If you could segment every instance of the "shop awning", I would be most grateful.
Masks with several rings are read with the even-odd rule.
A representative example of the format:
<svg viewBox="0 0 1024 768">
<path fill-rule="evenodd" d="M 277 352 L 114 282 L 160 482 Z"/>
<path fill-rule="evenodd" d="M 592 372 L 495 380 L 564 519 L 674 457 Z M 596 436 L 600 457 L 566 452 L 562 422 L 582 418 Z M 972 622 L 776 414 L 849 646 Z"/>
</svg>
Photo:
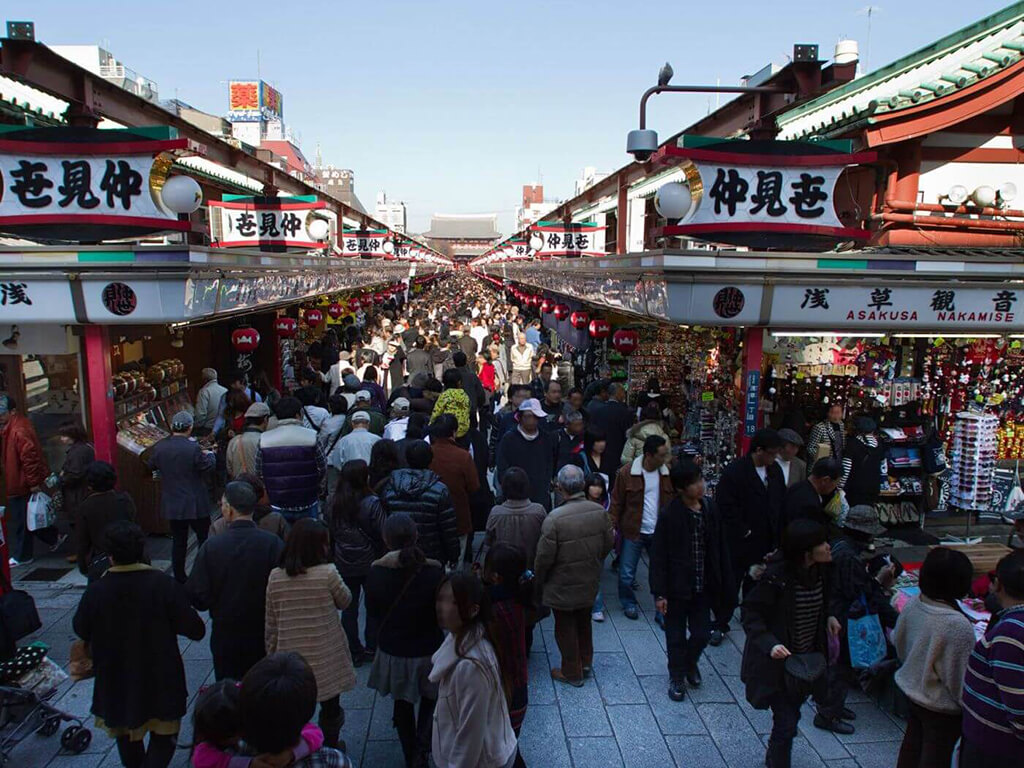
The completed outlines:
<svg viewBox="0 0 1024 768">
<path fill-rule="evenodd" d="M 179 246 L 154 247 L 106 246 L 67 248 L 0 248 L 0 323 L 35 324 L 173 324 L 194 322 L 294 303 L 327 294 L 349 291 L 435 272 L 439 268 L 429 264 L 326 257 L 303 254 L 268 254 L 259 252 Z"/>
<path fill-rule="evenodd" d="M 870 250 L 839 253 L 799 253 L 743 251 L 659 250 L 620 257 L 502 263 L 483 268 L 487 274 L 553 293 L 567 295 L 596 306 L 679 324 L 721 326 L 767 326 L 787 330 L 915 332 L 955 333 L 1024 333 L 1024 251 L 925 252 L 919 249 L 912 252 Z"/>
</svg>

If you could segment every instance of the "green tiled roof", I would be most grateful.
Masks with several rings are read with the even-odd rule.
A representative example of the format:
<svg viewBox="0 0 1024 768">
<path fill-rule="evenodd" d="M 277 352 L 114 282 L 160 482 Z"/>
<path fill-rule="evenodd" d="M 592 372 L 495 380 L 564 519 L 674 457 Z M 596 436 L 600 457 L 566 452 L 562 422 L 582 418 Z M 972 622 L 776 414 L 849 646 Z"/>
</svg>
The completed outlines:
<svg viewBox="0 0 1024 768">
<path fill-rule="evenodd" d="M 780 140 L 841 135 L 862 122 L 869 122 L 873 116 L 940 99 L 988 77 L 1018 62 L 1024 55 L 1024 2 L 1017 2 L 1000 11 L 951 34 L 892 63 L 782 114 L 778 118 Z"/>
</svg>

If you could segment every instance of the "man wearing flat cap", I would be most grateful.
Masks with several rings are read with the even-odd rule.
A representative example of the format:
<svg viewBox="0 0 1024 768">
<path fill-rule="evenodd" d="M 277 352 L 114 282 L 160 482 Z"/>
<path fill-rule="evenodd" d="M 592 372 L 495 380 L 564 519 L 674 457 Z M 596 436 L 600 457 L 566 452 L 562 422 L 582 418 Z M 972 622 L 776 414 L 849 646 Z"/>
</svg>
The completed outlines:
<svg viewBox="0 0 1024 768">
<path fill-rule="evenodd" d="M 259 528 L 253 519 L 258 500 L 255 490 L 246 482 L 235 481 L 227 483 L 221 503 L 221 511 L 229 526 L 224 534 L 210 538 L 198 552 L 186 588 L 193 605 L 197 610 L 209 610 L 212 621 L 211 641 L 215 678 L 240 680 L 253 665 L 265 656 L 264 634 L 266 589 L 270 573 L 279 564 L 284 545 L 280 538 Z"/>
<path fill-rule="evenodd" d="M 268 427 L 271 411 L 267 403 L 257 402 L 250 405 L 244 415 L 245 421 L 242 433 L 235 436 L 229 441 L 226 451 L 226 466 L 228 479 L 232 479 L 244 472 L 255 473 L 256 461 L 256 456 L 259 450 L 260 436 Z"/>
<path fill-rule="evenodd" d="M 791 488 L 806 479 L 806 462 L 796 456 L 803 446 L 804 442 L 800 435 L 792 429 L 785 428 L 779 430 L 778 434 L 782 441 L 782 446 L 776 460 L 783 472 L 787 488 Z"/>
</svg>

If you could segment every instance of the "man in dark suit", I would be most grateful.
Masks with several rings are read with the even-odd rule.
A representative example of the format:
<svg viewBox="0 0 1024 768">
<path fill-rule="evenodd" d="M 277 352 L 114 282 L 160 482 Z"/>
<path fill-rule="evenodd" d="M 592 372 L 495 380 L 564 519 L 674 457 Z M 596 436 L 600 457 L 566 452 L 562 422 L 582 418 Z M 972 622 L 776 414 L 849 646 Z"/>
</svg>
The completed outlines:
<svg viewBox="0 0 1024 768">
<path fill-rule="evenodd" d="M 161 483 L 161 514 L 168 520 L 172 535 L 172 563 L 174 576 L 181 584 L 186 581 L 185 566 L 189 528 L 195 532 L 198 547 L 206 541 L 210 525 L 209 495 L 202 474 L 216 465 L 216 455 L 211 451 L 203 450 L 197 441 L 191 437 L 194 420 L 190 411 L 181 411 L 172 416 L 171 425 L 172 434 L 155 444 L 146 462 L 150 468 L 159 471 Z"/>
<path fill-rule="evenodd" d="M 834 458 L 824 458 L 817 461 L 813 466 L 810 477 L 788 489 L 784 506 L 784 524 L 787 525 L 795 519 L 804 518 L 817 522 L 828 530 L 830 539 L 838 534 L 838 521 L 825 512 L 825 506 L 837 490 L 841 473 L 841 466 Z"/>
<path fill-rule="evenodd" d="M 591 410 L 591 427 L 604 432 L 607 437 L 607 444 L 604 455 L 612 457 L 617 464 L 626 442 L 626 434 L 635 421 L 635 414 L 626 404 L 626 390 L 625 385 L 618 383 L 611 383 L 608 389 L 610 397 L 602 407 Z"/>
<path fill-rule="evenodd" d="M 776 460 L 783 443 L 777 432 L 771 429 L 761 429 L 754 434 L 748 454 L 731 462 L 722 473 L 716 492 L 716 501 L 719 507 L 730 546 L 730 560 L 733 567 L 736 585 L 741 585 L 750 567 L 762 561 L 765 556 L 779 546 L 782 526 L 786 485 L 783 473 Z M 712 632 L 711 645 L 717 645 L 721 643 L 736 605 L 735 599 L 731 608 L 716 615 L 716 627 Z"/>
<path fill-rule="evenodd" d="M 466 392 L 470 402 L 470 424 L 474 429 L 479 425 L 484 430 L 489 424 L 488 415 L 485 411 L 487 404 L 487 397 L 479 378 L 468 362 L 467 356 L 461 351 L 456 351 L 453 356 L 453 362 L 462 380 L 462 388 Z"/>
<path fill-rule="evenodd" d="M 233 481 L 226 486 L 221 506 L 222 512 L 229 524 L 227 531 L 208 540 L 198 552 L 186 587 L 193 605 L 197 610 L 209 610 L 212 618 L 211 649 L 213 654 L 215 678 L 240 680 L 253 665 L 265 656 L 264 636 L 266 587 L 271 571 L 279 565 L 284 543 L 275 535 L 259 529 L 253 518 L 258 500 L 253 486 L 241 481 Z"/>
</svg>

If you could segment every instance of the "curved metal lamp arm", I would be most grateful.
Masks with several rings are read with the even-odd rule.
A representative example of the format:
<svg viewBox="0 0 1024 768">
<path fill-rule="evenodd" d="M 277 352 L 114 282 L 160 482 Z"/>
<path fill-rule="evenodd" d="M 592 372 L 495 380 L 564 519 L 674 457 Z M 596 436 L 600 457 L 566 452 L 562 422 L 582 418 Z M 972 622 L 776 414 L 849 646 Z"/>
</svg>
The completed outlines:
<svg viewBox="0 0 1024 768">
<path fill-rule="evenodd" d="M 646 113 L 647 101 L 652 95 L 663 92 L 694 93 L 735 93 L 739 94 L 750 93 L 789 93 L 794 92 L 792 88 L 781 86 L 737 86 L 683 85 L 653 86 L 645 91 L 640 100 L 640 107 L 639 128 L 642 130 L 646 129 Z"/>
</svg>

